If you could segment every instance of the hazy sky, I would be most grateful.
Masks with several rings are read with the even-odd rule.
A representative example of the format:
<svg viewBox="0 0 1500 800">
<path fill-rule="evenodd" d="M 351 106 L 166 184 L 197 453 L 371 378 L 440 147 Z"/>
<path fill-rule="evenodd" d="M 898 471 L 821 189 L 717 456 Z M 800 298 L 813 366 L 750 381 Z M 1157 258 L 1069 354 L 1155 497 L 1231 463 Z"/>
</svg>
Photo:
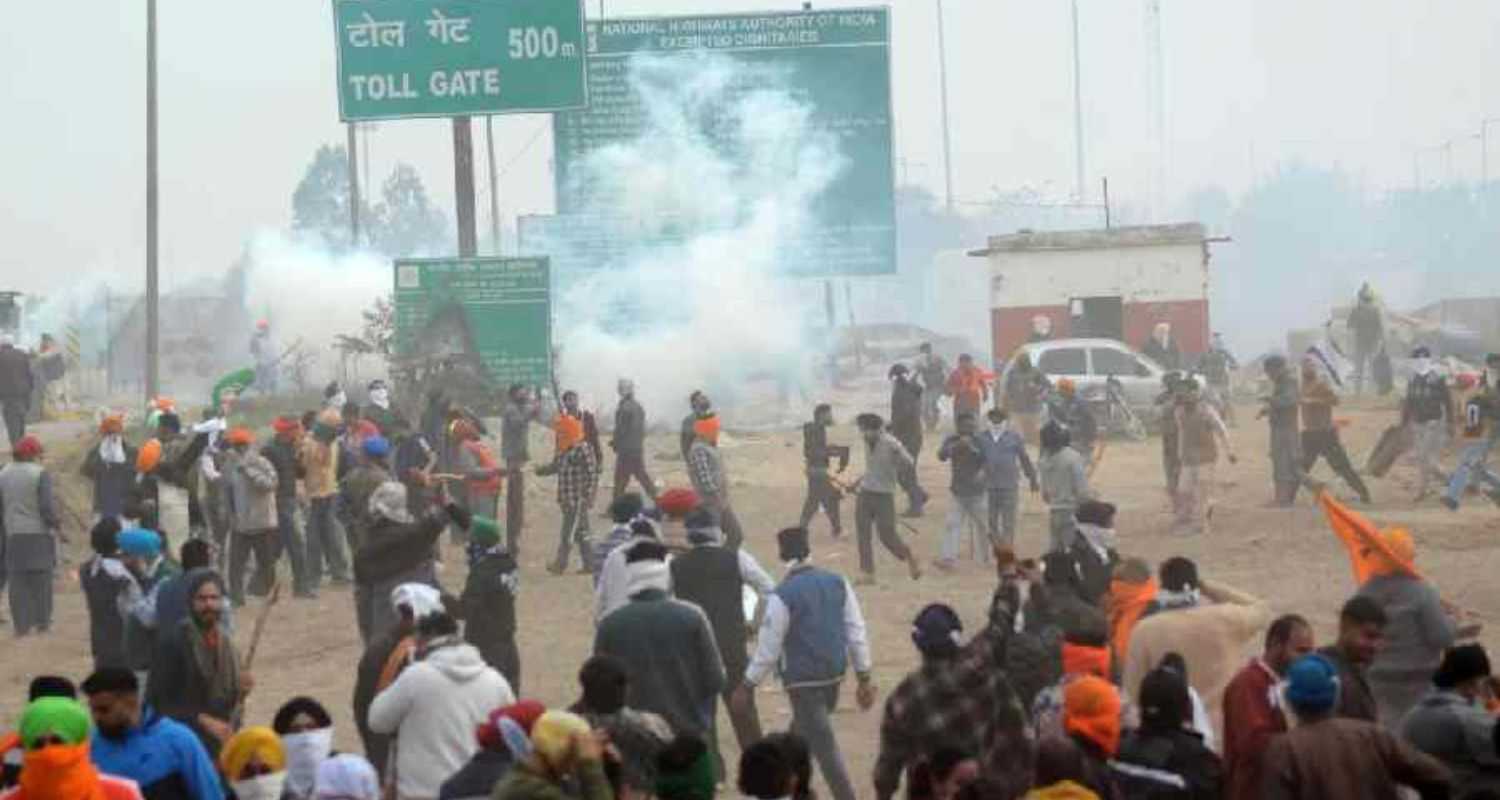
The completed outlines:
<svg viewBox="0 0 1500 800">
<path fill-rule="evenodd" d="M 1500 113 L 1499 3 L 1492 0 L 1161 0 L 1171 194 L 1214 183 L 1236 193 L 1285 157 L 1346 166 L 1372 191 L 1412 181 L 1412 153 L 1455 137 L 1452 172 L 1462 180 L 1478 175 L 1478 120 Z M 144 0 L 95 3 L 12 3 L 0 34 L 0 107 L 5 111 L 0 133 L 0 285 L 36 291 L 63 280 L 111 275 L 123 285 L 140 275 L 144 256 Z M 336 116 L 331 11 L 325 0 L 266 0 L 238 4 L 160 0 L 163 282 L 228 266 L 254 231 L 287 225 L 291 191 L 318 144 L 344 141 Z M 1062 196 L 1073 185 L 1072 111 L 1067 0 L 946 0 L 956 195 L 961 199 L 981 199 L 991 188 L 1042 187 Z M 1143 202 L 1147 139 L 1143 0 L 1079 0 L 1090 185 L 1105 173 L 1120 202 Z M 913 180 L 942 190 L 933 0 L 895 0 L 892 13 L 897 150 Z M 550 126 L 542 115 L 496 119 L 504 216 L 551 211 Z M 373 176 L 384 176 L 396 158 L 416 164 L 451 218 L 451 141 L 445 121 L 384 122 L 372 135 Z M 681 0 L 606 0 L 609 15 L 796 8 L 798 3 L 747 1 L 718 5 Z M 1430 151 L 1419 156 L 1428 181 L 1447 176 L 1445 155 Z"/>
</svg>

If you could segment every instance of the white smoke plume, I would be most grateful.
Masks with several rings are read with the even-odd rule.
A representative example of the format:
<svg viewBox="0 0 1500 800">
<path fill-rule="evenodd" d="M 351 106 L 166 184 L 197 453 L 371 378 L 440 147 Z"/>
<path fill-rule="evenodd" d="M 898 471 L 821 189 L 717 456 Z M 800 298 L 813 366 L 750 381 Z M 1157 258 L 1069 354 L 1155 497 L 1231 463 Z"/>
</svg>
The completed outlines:
<svg viewBox="0 0 1500 800">
<path fill-rule="evenodd" d="M 293 239 L 280 232 L 268 231 L 253 236 L 247 244 L 244 303 L 251 324 L 261 319 L 270 323 L 273 340 L 281 350 L 298 343 L 318 356 L 308 376 L 310 386 L 318 386 L 338 376 L 338 355 L 332 346 L 338 335 L 357 335 L 363 327 L 362 313 L 392 290 L 391 260 L 381 254 L 361 251 L 338 254 L 314 243 Z M 372 358 L 363 360 L 361 377 L 369 379 L 384 371 L 384 364 Z M 230 366 L 241 367 L 250 364 L 248 345 L 252 330 L 225 332 L 245 342 L 244 362 Z"/>
<path fill-rule="evenodd" d="M 811 109 L 786 90 L 776 71 L 706 53 L 691 57 L 634 57 L 629 66 L 630 79 L 643 104 L 646 127 L 635 141 L 596 150 L 575 174 L 591 184 L 598 214 L 624 216 L 626 225 L 647 232 L 646 241 L 656 241 L 663 229 L 688 232 L 672 244 L 635 249 L 626 264 L 578 278 L 564 277 L 556 314 L 561 380 L 594 408 L 611 406 L 616 378 L 634 378 L 639 396 L 659 424 L 685 409 L 688 393 L 705 388 L 720 407 L 736 410 L 727 421 L 731 426 L 762 425 L 805 412 L 801 391 L 821 344 L 810 330 L 821 323 L 821 289 L 815 282 L 785 277 L 792 242 L 812 220 L 811 203 L 845 167 L 835 134 L 814 127 Z"/>
</svg>

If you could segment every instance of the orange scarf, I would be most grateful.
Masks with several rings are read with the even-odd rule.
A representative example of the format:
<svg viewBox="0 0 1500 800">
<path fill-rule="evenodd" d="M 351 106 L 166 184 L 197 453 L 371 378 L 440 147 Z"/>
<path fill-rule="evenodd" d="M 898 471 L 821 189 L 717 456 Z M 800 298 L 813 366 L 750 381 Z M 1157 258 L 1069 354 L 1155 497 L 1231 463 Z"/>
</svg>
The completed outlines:
<svg viewBox="0 0 1500 800">
<path fill-rule="evenodd" d="M 381 691 L 390 686 L 409 663 L 416 650 L 416 640 L 414 636 L 407 636 L 400 640 L 385 661 L 377 682 L 376 691 Z"/>
<path fill-rule="evenodd" d="M 90 760 L 90 745 L 86 740 L 76 745 L 52 745 L 26 753 L 21 774 L 19 800 L 106 800 L 106 795 L 100 780 L 99 772 Z"/>
<path fill-rule="evenodd" d="M 1113 579 L 1110 587 L 1109 620 L 1115 663 L 1123 665 L 1133 629 L 1157 594 L 1157 584 L 1154 578 L 1142 583 L 1131 583 Z"/>
<path fill-rule="evenodd" d="M 1062 646 L 1061 657 L 1064 674 L 1072 676 L 1089 675 L 1108 678 L 1109 674 L 1110 659 L 1108 650 L 1103 647 L 1091 647 L 1064 642 Z"/>
</svg>

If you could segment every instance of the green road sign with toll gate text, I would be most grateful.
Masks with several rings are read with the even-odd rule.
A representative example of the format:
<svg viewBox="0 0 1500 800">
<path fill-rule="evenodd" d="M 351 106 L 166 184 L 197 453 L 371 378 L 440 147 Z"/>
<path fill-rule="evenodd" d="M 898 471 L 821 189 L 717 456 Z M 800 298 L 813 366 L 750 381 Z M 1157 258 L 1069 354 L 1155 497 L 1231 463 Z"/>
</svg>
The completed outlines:
<svg viewBox="0 0 1500 800">
<path fill-rule="evenodd" d="M 582 0 L 333 0 L 340 119 L 347 121 L 545 111 L 582 107 L 586 102 Z"/>
<path fill-rule="evenodd" d="M 551 372 L 551 281 L 549 260 L 544 257 L 524 258 L 417 259 L 395 261 L 394 292 L 395 347 L 398 362 L 441 361 L 450 365 L 468 365 L 493 387 L 515 384 L 538 386 L 549 383 Z"/>
<path fill-rule="evenodd" d="M 888 8 L 876 7 L 677 17 L 620 18 L 585 23 L 589 101 L 588 107 L 554 114 L 557 210 L 560 216 L 587 218 L 632 213 L 628 210 L 601 207 L 590 186 L 587 163 L 591 155 L 603 148 L 635 141 L 642 136 L 648 118 L 641 98 L 631 83 L 630 59 L 639 55 L 689 62 L 707 51 L 750 65 L 744 80 L 756 83 L 729 95 L 730 99 L 758 88 L 780 89 L 808 106 L 811 126 L 834 135 L 845 165 L 828 187 L 810 201 L 810 219 L 787 245 L 782 262 L 789 273 L 804 275 L 851 275 L 891 273 L 896 269 L 895 211 Z M 705 137 L 716 145 L 727 163 L 742 162 L 748 157 L 714 134 L 718 109 L 696 109 L 684 117 L 703 121 Z"/>
</svg>

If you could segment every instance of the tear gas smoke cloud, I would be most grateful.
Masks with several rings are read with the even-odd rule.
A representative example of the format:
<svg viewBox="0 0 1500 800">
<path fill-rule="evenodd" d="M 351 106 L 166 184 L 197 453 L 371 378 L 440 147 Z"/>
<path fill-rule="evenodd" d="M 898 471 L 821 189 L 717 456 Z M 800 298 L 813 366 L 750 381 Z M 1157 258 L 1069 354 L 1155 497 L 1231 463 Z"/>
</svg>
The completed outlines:
<svg viewBox="0 0 1500 800">
<path fill-rule="evenodd" d="M 252 321 L 264 319 L 271 323 L 273 339 L 279 348 L 285 349 L 298 340 L 320 356 L 309 377 L 318 386 L 335 375 L 338 355 L 331 347 L 337 334 L 357 335 L 363 327 L 362 312 L 370 308 L 376 299 L 391 293 L 391 266 L 388 258 L 367 251 L 336 254 L 317 244 L 292 239 L 279 232 L 262 232 L 252 237 L 248 245 L 245 284 L 245 307 Z M 227 366 L 240 367 L 250 364 L 248 343 L 252 330 L 225 332 L 247 342 L 243 363 Z M 361 366 L 368 379 L 385 369 L 376 359 L 365 359 Z"/>
<path fill-rule="evenodd" d="M 608 407 L 618 377 L 634 378 L 639 396 L 660 422 L 685 409 L 687 395 L 697 387 L 708 391 L 720 407 L 741 409 L 735 422 L 767 422 L 792 408 L 771 410 L 779 387 L 796 399 L 820 344 L 812 334 L 821 296 L 815 283 L 784 277 L 791 242 L 812 219 L 811 203 L 845 167 L 835 135 L 812 124 L 811 109 L 780 87 L 776 71 L 709 54 L 690 58 L 637 57 L 629 64 L 630 78 L 643 103 L 644 131 L 634 142 L 596 150 L 578 172 L 591 187 L 595 213 L 625 217 L 626 225 L 648 232 L 647 241 L 658 241 L 667 228 L 689 232 L 676 243 L 636 247 L 624 264 L 586 276 L 562 276 L 557 314 L 562 383 L 579 390 L 588 406 Z"/>
</svg>

